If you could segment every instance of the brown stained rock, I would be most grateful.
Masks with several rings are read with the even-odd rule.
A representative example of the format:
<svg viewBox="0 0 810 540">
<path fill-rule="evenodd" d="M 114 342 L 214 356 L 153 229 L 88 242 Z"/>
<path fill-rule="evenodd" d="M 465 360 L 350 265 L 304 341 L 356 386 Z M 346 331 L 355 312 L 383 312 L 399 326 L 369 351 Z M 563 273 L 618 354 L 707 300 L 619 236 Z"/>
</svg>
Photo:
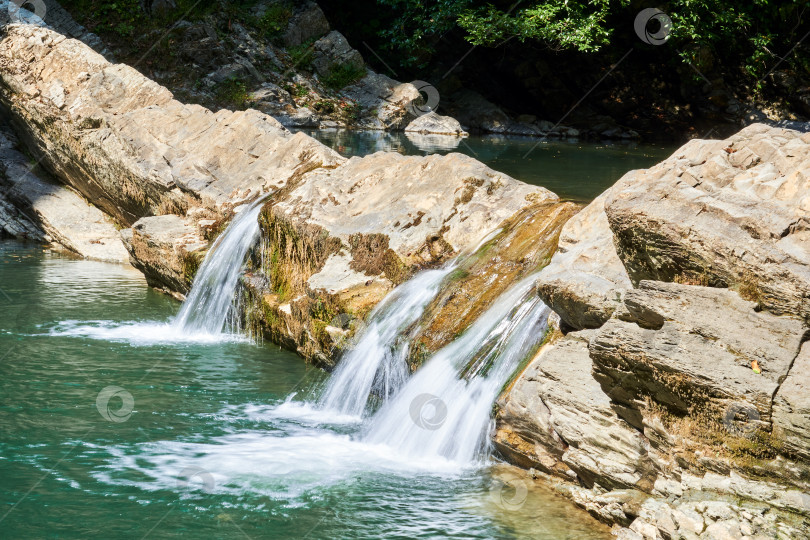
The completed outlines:
<svg viewBox="0 0 810 540">
<path fill-rule="evenodd" d="M 483 245 L 478 251 L 462 261 L 458 268 L 451 276 L 451 280 L 426 309 L 425 322 L 414 339 L 410 361 L 413 369 L 419 366 L 425 354 L 436 351 L 451 341 L 466 328 L 503 292 L 521 278 L 545 265 L 556 248 L 560 230 L 565 222 L 576 212 L 577 207 L 570 203 L 539 203 L 524 209 L 502 224 L 499 233 Z"/>
</svg>

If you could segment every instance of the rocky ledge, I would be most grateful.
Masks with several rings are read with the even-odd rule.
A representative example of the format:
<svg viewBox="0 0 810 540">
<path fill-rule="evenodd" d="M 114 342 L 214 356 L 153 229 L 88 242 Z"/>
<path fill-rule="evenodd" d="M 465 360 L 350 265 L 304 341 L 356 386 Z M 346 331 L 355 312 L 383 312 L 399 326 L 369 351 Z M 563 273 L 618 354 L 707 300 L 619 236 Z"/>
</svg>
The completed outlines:
<svg viewBox="0 0 810 540">
<path fill-rule="evenodd" d="M 150 284 L 182 298 L 209 245 L 246 203 L 268 197 L 261 215 L 262 240 L 252 253 L 242 289 L 245 324 L 253 333 L 266 336 L 325 366 L 331 366 L 358 321 L 391 289 L 421 268 L 437 266 L 461 252 L 472 250 L 488 232 L 500 227 L 506 237 L 522 238 L 521 248 L 504 251 L 504 261 L 524 269 L 530 260 L 546 262 L 555 248 L 559 230 L 574 208 L 546 189 L 526 185 L 463 155 L 407 157 L 391 152 L 347 160 L 303 133 L 293 134 L 273 118 L 256 110 L 215 112 L 175 100 L 170 92 L 126 65 L 111 63 L 83 43 L 40 25 L 9 24 L 0 43 L 0 105 L 25 146 L 54 176 L 90 200 L 118 224 L 132 264 L 143 272 Z M 460 308 L 474 314 L 487 299 L 481 296 Z M 525 246 L 530 230 L 542 235 L 542 240 Z M 481 279 L 482 269 L 457 279 Z"/>
<path fill-rule="evenodd" d="M 810 403 L 807 390 L 810 347 L 810 186 L 805 168 L 810 154 L 810 137 L 794 131 L 754 124 L 724 141 L 691 141 L 663 162 L 647 170 L 631 172 L 563 226 L 558 250 L 538 280 L 538 294 L 560 315 L 559 329 L 498 403 L 496 445 L 505 459 L 534 471 L 601 520 L 614 525 L 621 538 L 796 538 L 810 535 Z"/>
</svg>

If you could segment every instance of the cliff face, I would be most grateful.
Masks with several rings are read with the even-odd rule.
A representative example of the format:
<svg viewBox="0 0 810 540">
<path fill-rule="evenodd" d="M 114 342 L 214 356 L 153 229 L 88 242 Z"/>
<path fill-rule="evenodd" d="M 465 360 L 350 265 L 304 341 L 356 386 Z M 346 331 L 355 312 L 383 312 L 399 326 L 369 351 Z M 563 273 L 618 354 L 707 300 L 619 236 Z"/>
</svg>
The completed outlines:
<svg viewBox="0 0 810 540">
<path fill-rule="evenodd" d="M 540 352 L 499 405 L 496 444 L 506 459 L 549 475 L 577 482 L 564 488 L 570 496 L 605 521 L 631 527 L 635 534 L 652 538 L 806 535 L 810 503 L 810 470 L 808 465 L 810 414 L 804 395 L 797 390 L 806 378 L 807 341 L 810 336 L 807 308 L 810 295 L 810 187 L 806 173 L 810 149 L 810 135 L 755 124 L 724 141 L 692 141 L 649 170 L 631 172 L 564 226 L 559 249 L 538 280 L 538 293 L 562 318 L 557 340 Z M 703 489 L 719 499 L 711 512 L 689 499 Z M 766 521 L 749 512 L 767 502 Z M 778 534 L 776 524 L 790 532 Z"/>
</svg>

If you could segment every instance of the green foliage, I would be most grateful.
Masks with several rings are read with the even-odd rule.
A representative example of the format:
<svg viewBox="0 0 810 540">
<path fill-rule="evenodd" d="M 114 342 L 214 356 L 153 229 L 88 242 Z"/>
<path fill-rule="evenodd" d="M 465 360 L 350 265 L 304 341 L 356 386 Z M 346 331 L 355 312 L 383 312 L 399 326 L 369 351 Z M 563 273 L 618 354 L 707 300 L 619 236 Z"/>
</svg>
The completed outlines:
<svg viewBox="0 0 810 540">
<path fill-rule="evenodd" d="M 246 83 L 235 78 L 230 78 L 216 85 L 214 89 L 215 99 L 220 103 L 224 105 L 231 106 L 237 109 L 241 109 L 245 107 L 249 99 Z"/>
<path fill-rule="evenodd" d="M 317 112 L 324 114 L 332 114 L 335 110 L 335 106 L 333 102 L 326 100 L 322 100 L 317 102 L 313 105 L 313 109 Z"/>
<path fill-rule="evenodd" d="M 275 4 L 268 7 L 263 16 L 256 21 L 256 26 L 266 38 L 274 38 L 280 36 L 286 28 L 292 15 L 292 10 L 287 4 Z"/>
<path fill-rule="evenodd" d="M 520 3 L 495 2 L 480 0 L 376 0 L 387 9 L 379 34 L 386 41 L 387 47 L 403 57 L 402 65 L 423 66 L 436 50 L 438 39 L 451 31 L 461 31 L 468 42 L 478 46 L 497 47 L 510 40 L 539 42 L 554 49 L 570 49 L 590 53 L 601 50 L 621 36 L 623 42 L 636 41 L 636 37 L 628 32 L 641 6 L 628 0 L 551 0 Z M 673 19 L 671 38 L 674 44 L 669 55 L 703 69 L 719 62 L 739 66 L 744 74 L 753 79 L 761 78 L 779 58 L 777 54 L 791 49 L 805 33 L 807 24 L 802 21 L 807 0 L 733 2 L 729 0 L 672 0 L 659 7 Z M 786 61 L 805 72 L 810 68 L 810 61 L 796 53 Z"/>
<path fill-rule="evenodd" d="M 331 64 L 328 74 L 322 77 L 321 81 L 326 87 L 338 90 L 343 88 L 357 81 L 366 75 L 365 69 L 353 64 Z"/>
<path fill-rule="evenodd" d="M 310 40 L 299 45 L 288 48 L 287 51 L 296 67 L 303 69 L 311 69 L 312 63 L 314 56 L 314 48 L 313 46 L 314 40 Z"/>
</svg>

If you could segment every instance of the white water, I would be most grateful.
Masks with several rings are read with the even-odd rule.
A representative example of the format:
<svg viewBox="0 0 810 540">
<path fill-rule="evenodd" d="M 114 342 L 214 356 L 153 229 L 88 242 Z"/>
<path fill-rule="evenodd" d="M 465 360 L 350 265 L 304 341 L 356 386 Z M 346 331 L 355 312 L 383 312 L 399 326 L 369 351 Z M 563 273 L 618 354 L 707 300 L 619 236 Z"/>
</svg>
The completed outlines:
<svg viewBox="0 0 810 540">
<path fill-rule="evenodd" d="M 242 266 L 247 252 L 257 241 L 260 230 L 258 219 L 265 198 L 261 198 L 240 212 L 215 242 L 195 276 L 192 288 L 173 323 L 174 327 L 182 334 L 204 334 L 217 335 L 222 333 L 230 310 Z"/>
<path fill-rule="evenodd" d="M 411 334 L 408 329 L 418 321 L 428 304 L 436 295 L 444 278 L 454 269 L 452 264 L 440 269 L 423 271 L 391 292 L 370 314 L 368 326 L 361 332 L 356 346 L 345 355 L 328 381 L 319 403 L 320 408 L 355 417 L 362 416 L 370 396 L 374 394 L 385 398 L 401 388 L 408 376 L 407 360 Z"/>
<path fill-rule="evenodd" d="M 159 344 L 180 343 L 211 344 L 249 340 L 240 334 L 237 324 L 226 330 L 226 323 L 230 313 L 234 321 L 238 320 L 238 314 L 232 312 L 232 306 L 239 277 L 247 252 L 258 240 L 260 229 L 258 219 L 265 198 L 261 197 L 239 212 L 226 229 L 217 239 L 207 254 L 195 277 L 191 290 L 176 317 L 169 322 L 143 321 L 62 321 L 48 332 L 53 336 L 80 337 L 129 343 L 134 346 L 147 346 Z"/>
<path fill-rule="evenodd" d="M 492 404 L 503 386 L 520 363 L 542 339 L 549 311 L 534 291 L 535 274 L 524 279 L 498 298 L 492 306 L 459 338 L 435 354 L 408 382 L 403 389 L 378 412 L 371 421 L 365 440 L 369 445 L 386 444 L 395 449 L 397 453 L 419 461 L 428 459 L 447 460 L 465 464 L 487 457 L 489 449 L 489 429 Z"/>
</svg>

